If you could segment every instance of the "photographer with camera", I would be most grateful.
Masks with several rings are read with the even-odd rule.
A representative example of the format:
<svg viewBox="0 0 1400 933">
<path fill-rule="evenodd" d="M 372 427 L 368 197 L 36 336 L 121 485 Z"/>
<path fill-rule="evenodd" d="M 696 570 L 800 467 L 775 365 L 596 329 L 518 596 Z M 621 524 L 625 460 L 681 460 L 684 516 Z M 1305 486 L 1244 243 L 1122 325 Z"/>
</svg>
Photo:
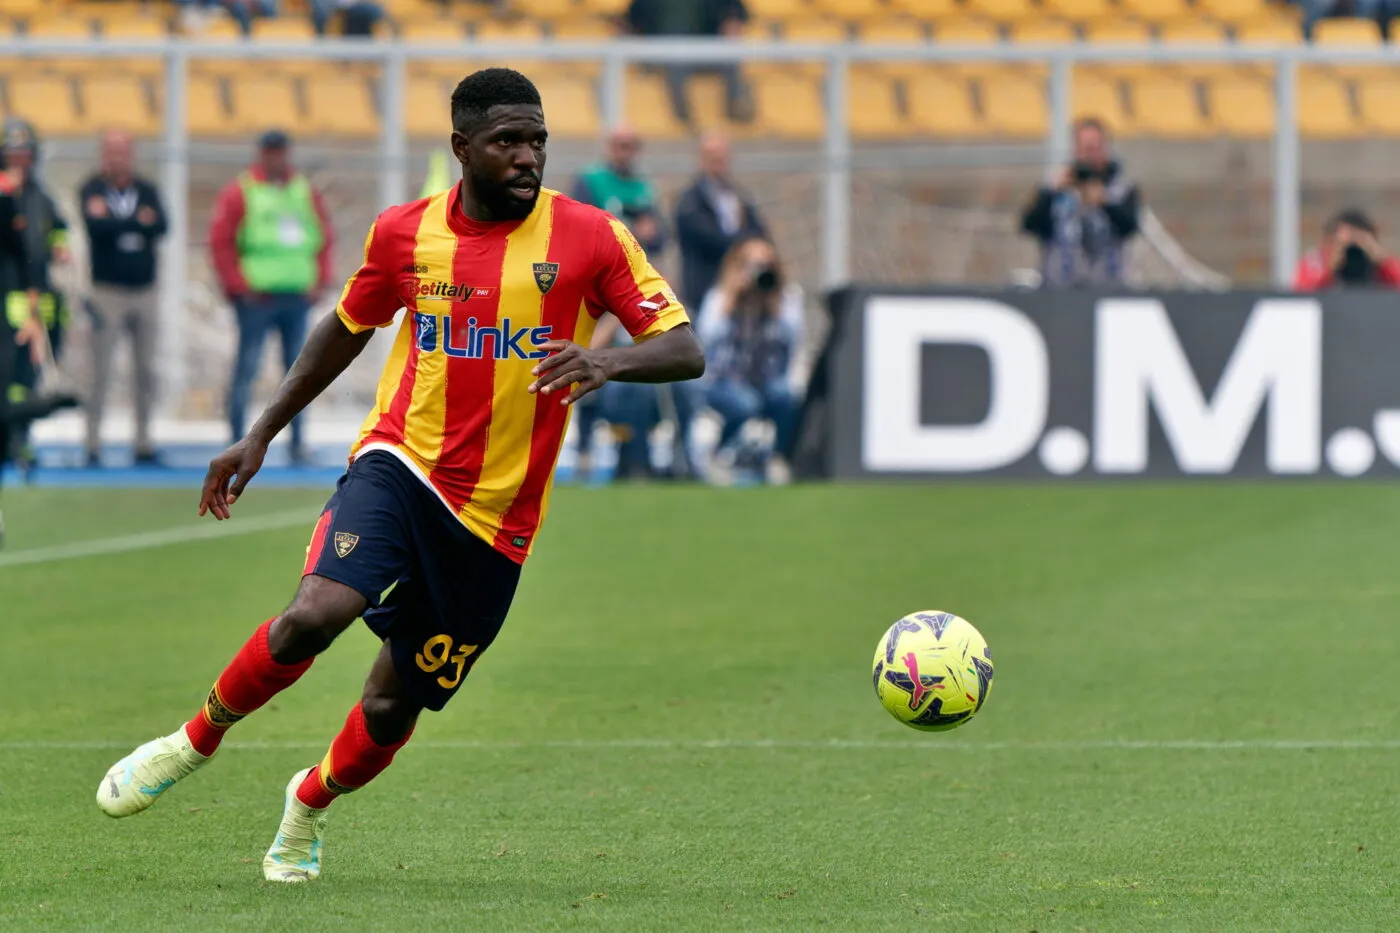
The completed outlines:
<svg viewBox="0 0 1400 933">
<path fill-rule="evenodd" d="M 790 475 L 787 463 L 792 451 L 801 401 L 793 385 L 793 371 L 804 334 L 803 291 L 788 279 L 772 242 L 760 234 L 740 239 L 725 255 L 717 282 L 706 295 L 698 319 L 697 332 L 706 350 L 707 372 L 704 381 L 707 402 L 723 421 L 712 472 L 713 479 L 723 482 L 735 465 L 744 466 L 736 446 L 745 423 L 763 417 L 773 422 L 776 436 L 772 456 L 751 465 L 766 467 L 768 482 L 785 483 Z"/>
<path fill-rule="evenodd" d="M 1107 127 L 1097 118 L 1084 118 L 1074 125 L 1074 157 L 1072 163 L 1061 170 L 1053 186 L 1042 186 L 1022 217 L 1022 231 L 1041 241 L 1041 286 L 1054 287 L 1113 285 L 1125 282 L 1124 245 L 1139 229 L 1140 192 L 1136 184 L 1127 177 L 1112 154 Z"/>
<path fill-rule="evenodd" d="M 1341 211 L 1326 223 L 1319 247 L 1302 257 L 1295 274 L 1294 288 L 1298 291 L 1318 291 L 1333 288 L 1353 288 L 1368 287 L 1393 289 L 1400 288 L 1400 261 L 1388 254 L 1380 243 L 1375 223 L 1361 210 L 1353 208 Z"/>
</svg>

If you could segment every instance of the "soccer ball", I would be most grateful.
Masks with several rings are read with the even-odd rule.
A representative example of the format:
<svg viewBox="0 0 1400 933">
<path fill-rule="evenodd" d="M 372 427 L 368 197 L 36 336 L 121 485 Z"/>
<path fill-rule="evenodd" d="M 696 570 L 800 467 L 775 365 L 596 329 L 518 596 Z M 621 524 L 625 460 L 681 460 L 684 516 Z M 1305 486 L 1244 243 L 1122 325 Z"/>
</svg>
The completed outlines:
<svg viewBox="0 0 1400 933">
<path fill-rule="evenodd" d="M 918 730 L 947 731 L 967 723 L 986 701 L 991 689 L 994 668 L 986 641 L 971 623 L 951 613 L 932 610 L 909 614 L 891 626 L 876 648 L 873 670 L 874 688 L 882 704 L 896 719 Z"/>
</svg>

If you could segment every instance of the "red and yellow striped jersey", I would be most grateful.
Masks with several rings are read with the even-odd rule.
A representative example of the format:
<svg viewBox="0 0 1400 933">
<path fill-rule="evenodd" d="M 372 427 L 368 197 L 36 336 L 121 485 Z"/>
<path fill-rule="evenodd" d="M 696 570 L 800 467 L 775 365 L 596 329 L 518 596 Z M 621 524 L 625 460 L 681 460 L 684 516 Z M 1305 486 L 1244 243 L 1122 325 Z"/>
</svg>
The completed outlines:
<svg viewBox="0 0 1400 933">
<path fill-rule="evenodd" d="M 538 347 L 548 340 L 565 339 L 587 345 L 599 315 L 611 311 L 636 340 L 646 339 L 689 321 L 684 308 L 626 227 L 606 213 L 544 188 L 532 213 L 524 221 L 485 223 L 470 220 L 461 209 L 458 185 L 448 191 L 383 212 L 366 238 L 364 263 L 346 284 L 337 309 L 342 322 L 354 333 L 391 324 L 400 308 L 407 309 L 381 378 L 376 403 L 350 456 L 374 449 L 393 452 L 421 477 L 472 532 L 518 562 L 527 557 L 546 511 L 554 471 L 570 412 L 558 395 L 528 394 L 534 363 L 548 354 Z"/>
</svg>

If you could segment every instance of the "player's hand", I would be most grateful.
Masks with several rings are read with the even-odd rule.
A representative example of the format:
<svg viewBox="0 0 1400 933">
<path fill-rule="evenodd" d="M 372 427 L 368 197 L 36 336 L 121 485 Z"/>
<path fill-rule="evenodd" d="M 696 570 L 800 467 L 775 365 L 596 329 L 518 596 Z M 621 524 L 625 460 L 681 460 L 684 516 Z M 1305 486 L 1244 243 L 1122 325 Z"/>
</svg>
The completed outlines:
<svg viewBox="0 0 1400 933">
<path fill-rule="evenodd" d="M 549 395 L 572 388 L 560 404 L 570 405 L 587 394 L 599 388 L 608 381 L 609 375 L 601 360 L 601 352 L 587 348 L 566 340 L 556 340 L 540 344 L 541 348 L 553 354 L 539 362 L 531 373 L 538 378 L 528 388 L 528 392 Z"/>
<path fill-rule="evenodd" d="M 198 513 L 201 517 L 210 512 L 218 520 L 230 519 L 230 508 L 242 494 L 247 485 L 260 469 L 267 451 L 267 445 L 250 437 L 245 437 L 212 460 L 205 479 Z"/>
<path fill-rule="evenodd" d="M 31 363 L 37 368 L 43 365 L 46 357 L 47 333 L 42 323 L 37 318 L 30 316 L 15 334 L 15 341 L 18 345 L 27 346 Z"/>
</svg>

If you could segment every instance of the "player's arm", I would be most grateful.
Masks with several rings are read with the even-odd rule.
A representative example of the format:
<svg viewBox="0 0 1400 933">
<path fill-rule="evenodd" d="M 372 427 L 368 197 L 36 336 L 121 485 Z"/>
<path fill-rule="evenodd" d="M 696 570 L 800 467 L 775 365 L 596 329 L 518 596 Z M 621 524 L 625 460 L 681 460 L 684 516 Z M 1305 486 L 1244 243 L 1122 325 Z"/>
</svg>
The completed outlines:
<svg viewBox="0 0 1400 933">
<path fill-rule="evenodd" d="M 229 507 L 233 505 L 260 468 L 271 441 L 354 361 L 366 346 L 375 328 L 391 324 L 401 304 L 393 287 L 391 248 L 384 242 L 393 236 L 375 237 L 380 218 L 367 237 L 364 263 L 346 285 L 336 310 L 317 324 L 268 406 L 246 436 L 212 461 L 205 480 L 198 515 L 211 512 L 219 520 L 230 518 Z"/>
<path fill-rule="evenodd" d="M 673 291 L 653 268 L 633 236 L 620 222 L 613 220 L 601 225 L 595 265 L 598 271 L 592 300 L 615 316 L 636 342 L 633 346 L 587 348 L 568 341 L 551 341 L 541 346 L 551 354 L 531 370 L 536 379 L 528 391 L 548 395 L 567 392 L 561 404 L 570 404 L 609 381 L 656 383 L 689 380 L 703 375 L 705 365 L 703 349 Z"/>
</svg>

